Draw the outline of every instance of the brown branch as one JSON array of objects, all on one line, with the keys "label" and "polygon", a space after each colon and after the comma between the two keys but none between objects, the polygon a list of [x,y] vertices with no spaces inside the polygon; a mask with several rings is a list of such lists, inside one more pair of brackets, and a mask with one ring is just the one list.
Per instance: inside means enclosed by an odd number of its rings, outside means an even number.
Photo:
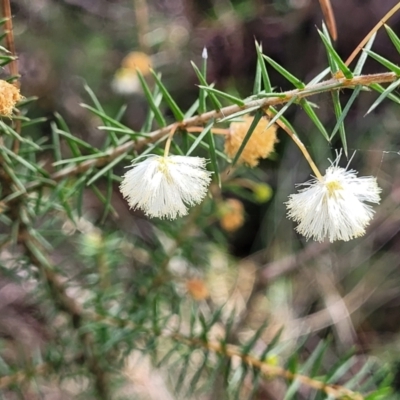
[{"label": "brown branch", "polygon": [[205,342],[196,338],[190,338],[177,334],[172,335],[172,339],[184,343],[189,346],[194,346],[201,347],[218,354],[224,355],[230,358],[238,357],[247,365],[257,369],[262,372],[265,376],[270,378],[279,377],[293,381],[296,380],[302,384],[316,390],[322,391],[328,395],[336,399],[341,399],[346,398],[356,400],[363,400],[364,398],[361,394],[350,390],[342,386],[333,384],[327,384],[304,375],[293,373],[281,367],[269,364],[267,362],[259,360],[257,357],[247,354],[243,354],[238,346],[227,344],[222,345],[222,344],[216,341],[211,341]]},{"label": "brown branch", "polygon": [[[12,76],[17,77],[19,76],[18,65],[15,46],[13,31],[12,15],[11,14],[10,0],[2,0],[2,10],[3,16],[6,20],[5,22],[6,44],[7,48],[11,54],[13,58],[9,64],[9,71]],[[19,140],[14,139],[12,147],[14,153],[18,154],[20,145]],[[15,129],[18,134],[21,130],[21,121],[17,119],[14,121],[15,125]],[[14,84],[18,89],[20,85],[19,80],[15,80]],[[18,116],[19,111],[15,112]]]},{"label": "brown branch", "polygon": [[[324,92],[346,88],[351,88],[357,86],[369,86],[375,83],[389,83],[394,81],[399,78],[395,73],[389,72],[376,74],[356,76],[351,79],[343,78],[333,78],[313,85],[309,85],[302,89],[297,89],[281,93],[277,96],[247,101],[244,106],[232,105],[217,111],[213,110],[197,116],[192,117],[182,121],[178,126],[183,129],[190,127],[203,125],[212,119],[218,120],[227,117],[243,110],[259,108],[265,108],[272,105],[277,105],[287,103],[293,98],[300,99]],[[134,141],[129,141],[121,145],[109,150],[106,156],[85,161],[76,165],[66,167],[54,173],[50,177],[50,181],[36,181],[32,182],[26,186],[26,191],[33,191],[43,186],[54,186],[61,180],[84,172],[91,168],[103,166],[120,156],[133,150],[139,151],[147,144],[152,143],[169,134],[171,130],[176,128],[177,123],[175,122],[167,126],[149,133],[147,137]]]},{"label": "brown branch", "polygon": [[[279,366],[268,364],[267,362],[259,360],[256,356],[241,353],[240,347],[230,344],[222,344],[216,341],[211,341],[205,342],[196,338],[189,338],[177,333],[172,334],[164,333],[163,337],[172,339],[190,346],[202,347],[215,353],[223,355],[230,358],[238,357],[247,365],[257,369],[263,373],[266,378],[283,378],[291,381],[296,380],[303,385],[323,392],[336,399],[346,398],[356,400],[363,400],[364,398],[360,393],[354,392],[342,386],[333,384],[328,384],[309,377],[305,375],[293,373]],[[104,316],[91,311],[83,312],[81,316],[89,317],[94,321],[102,322],[114,327],[134,327],[133,321]],[[0,389],[9,386],[13,384],[20,383],[28,379],[30,374],[23,372],[17,374],[0,378]],[[43,374],[49,370],[49,364],[42,364],[35,368],[33,374]],[[68,302],[75,303],[73,309],[81,308],[71,297]]]},{"label": "brown branch", "polygon": [[[16,52],[13,33],[13,28],[11,11],[10,2],[9,0],[2,0],[2,8],[3,16],[6,20],[5,22],[6,44],[7,48],[13,57],[14,59],[8,64],[10,73],[13,76],[18,76],[19,74],[18,70],[18,66],[16,58]],[[19,85],[19,81],[15,84]]]}]

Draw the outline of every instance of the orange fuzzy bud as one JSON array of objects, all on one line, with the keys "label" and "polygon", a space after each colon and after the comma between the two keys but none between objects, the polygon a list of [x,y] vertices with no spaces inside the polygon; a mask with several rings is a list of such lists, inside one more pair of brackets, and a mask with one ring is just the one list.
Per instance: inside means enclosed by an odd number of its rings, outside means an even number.
[{"label": "orange fuzzy bud", "polygon": [[142,52],[131,52],[122,60],[121,65],[122,68],[127,69],[134,71],[137,69],[144,75],[150,74],[150,70],[152,67],[152,62],[150,57],[146,54]]},{"label": "orange fuzzy bud", "polygon": [[[266,117],[262,117],[253,132],[243,151],[240,156],[239,161],[251,167],[257,166],[260,158],[267,158],[270,153],[274,150],[274,145],[277,141],[276,133],[277,127],[273,125],[267,129],[269,121]],[[225,139],[225,152],[230,158],[234,158],[242,143],[253,121],[254,117],[248,115],[243,117],[243,121],[231,123],[229,133]]]},{"label": "orange fuzzy bud", "polygon": [[15,106],[22,98],[20,94],[19,89],[13,85],[3,80],[0,80],[0,115],[8,117],[12,115],[12,111]]},{"label": "orange fuzzy bud", "polygon": [[227,199],[222,206],[222,216],[220,220],[220,224],[223,229],[228,232],[233,232],[240,228],[244,223],[245,218],[244,217],[244,208],[242,202],[236,199]]},{"label": "orange fuzzy bud", "polygon": [[192,296],[194,300],[198,301],[203,300],[209,297],[209,292],[203,280],[194,278],[189,280],[186,283],[186,287],[188,291],[188,293]]}]

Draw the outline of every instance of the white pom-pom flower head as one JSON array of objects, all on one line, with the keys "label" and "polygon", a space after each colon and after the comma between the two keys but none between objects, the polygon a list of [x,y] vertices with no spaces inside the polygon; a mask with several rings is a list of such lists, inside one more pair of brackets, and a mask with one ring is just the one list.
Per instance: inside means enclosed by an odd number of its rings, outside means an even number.
[{"label": "white pom-pom flower head", "polygon": [[172,219],[188,214],[188,206],[193,206],[200,203],[206,195],[211,179],[212,172],[206,171],[207,160],[199,157],[150,155],[143,161],[134,162],[133,167],[124,175],[120,190],[132,209],[142,209],[147,216]]},{"label": "white pom-pom flower head", "polygon": [[375,177],[357,177],[357,171],[339,167],[340,153],[336,159],[326,171],[326,175],[319,179],[315,178],[299,186],[306,186],[297,193],[290,195],[287,203],[288,217],[298,223],[296,230],[308,239],[312,238],[318,241],[323,241],[326,237],[331,242],[338,240],[347,241],[365,234],[365,230],[373,216],[374,212],[371,206],[364,202],[379,203],[381,190],[378,186]]}]

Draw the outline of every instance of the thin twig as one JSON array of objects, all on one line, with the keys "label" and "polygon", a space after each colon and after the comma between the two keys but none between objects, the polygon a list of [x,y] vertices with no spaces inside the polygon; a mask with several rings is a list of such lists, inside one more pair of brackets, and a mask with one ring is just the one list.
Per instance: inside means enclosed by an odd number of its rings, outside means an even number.
[{"label": "thin twig", "polygon": [[[6,20],[4,26],[5,26],[6,40],[6,44],[7,48],[11,55],[14,59],[8,64],[10,73],[14,77],[19,75],[17,62],[16,57],[16,52],[13,33],[13,27],[11,11],[10,2],[9,0],[2,0],[2,8],[3,16]],[[20,82],[17,81],[14,83],[18,86]]]},{"label": "thin twig", "polygon": [[176,123],[171,129],[168,136],[165,146],[164,153],[164,157],[167,157],[169,153],[170,147],[174,134],[179,126],[180,125]]},{"label": "thin twig", "polygon": [[248,354],[243,354],[239,347],[231,344],[222,344],[216,341],[208,341],[206,342],[196,338],[190,338],[178,334],[172,335],[172,339],[186,344],[190,346],[202,347],[215,353],[224,355],[230,358],[239,357],[243,363],[260,371],[267,377],[281,377],[293,381],[295,380],[300,383],[316,390],[322,391],[328,395],[336,399],[346,398],[356,400],[362,400],[365,398],[360,394],[350,390],[342,386],[333,384],[328,384],[309,377],[305,375],[290,372],[290,371],[278,366],[272,365],[260,360],[256,357]]},{"label": "thin twig", "polygon": [[321,181],[323,181],[323,177],[307,149],[303,143],[287,124],[284,123],[284,121],[278,119],[276,122],[290,137],[295,143],[303,154],[306,160],[309,164],[316,177]]},{"label": "thin twig", "polygon": [[348,67],[350,64],[372,36],[375,32],[381,28],[388,20],[388,19],[396,13],[400,8],[400,1],[399,3],[390,9],[385,15],[371,30],[354,50],[350,56],[348,58],[345,63]]}]

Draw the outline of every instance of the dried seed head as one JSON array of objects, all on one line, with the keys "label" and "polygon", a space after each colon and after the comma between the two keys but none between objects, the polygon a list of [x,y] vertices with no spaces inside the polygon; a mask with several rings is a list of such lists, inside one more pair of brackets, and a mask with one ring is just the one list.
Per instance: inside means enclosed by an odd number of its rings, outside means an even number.
[{"label": "dried seed head", "polygon": [[[251,167],[257,166],[260,158],[267,158],[274,149],[274,145],[277,141],[276,133],[277,127],[273,125],[267,129],[269,121],[266,117],[262,117],[252,134],[243,151],[240,156],[239,161]],[[225,143],[225,152],[230,158],[234,158],[242,143],[253,121],[254,117],[250,116],[244,116],[243,121],[230,123],[230,133],[226,136]]]}]

